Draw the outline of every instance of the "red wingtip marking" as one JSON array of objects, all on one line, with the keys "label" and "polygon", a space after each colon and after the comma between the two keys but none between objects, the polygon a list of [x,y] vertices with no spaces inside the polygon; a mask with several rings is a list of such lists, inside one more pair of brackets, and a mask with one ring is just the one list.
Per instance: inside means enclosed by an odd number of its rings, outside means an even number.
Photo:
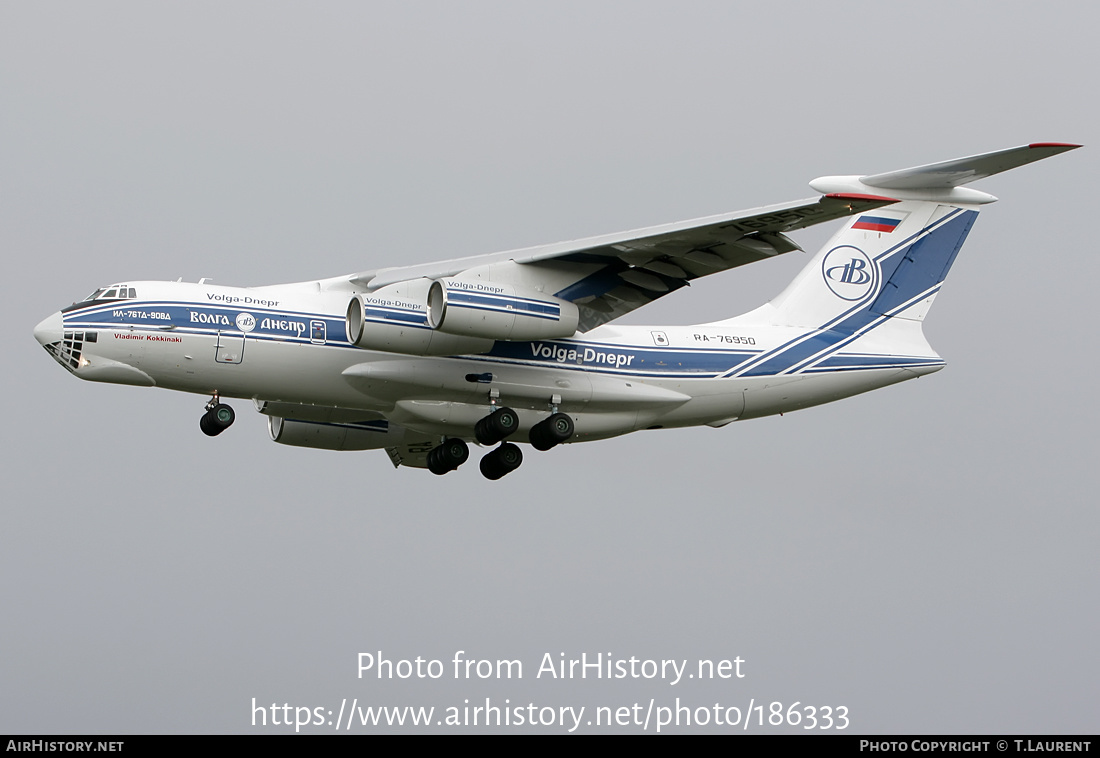
[{"label": "red wingtip marking", "polygon": [[1030,148],[1038,148],[1063,147],[1072,149],[1080,147],[1083,145],[1071,143],[1043,142],[1045,143],[1032,143],[1027,146]]},{"label": "red wingtip marking", "polygon": [[844,193],[831,193],[824,196],[829,198],[866,201],[895,203],[900,201],[894,198],[866,194]]}]

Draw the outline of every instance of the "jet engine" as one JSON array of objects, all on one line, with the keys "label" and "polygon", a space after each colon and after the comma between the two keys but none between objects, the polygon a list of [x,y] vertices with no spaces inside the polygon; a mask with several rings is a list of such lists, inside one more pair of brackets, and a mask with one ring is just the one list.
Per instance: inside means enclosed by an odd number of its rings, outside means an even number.
[{"label": "jet engine", "polygon": [[474,336],[458,336],[437,331],[429,326],[423,302],[399,298],[380,291],[369,295],[356,295],[349,303],[346,318],[348,340],[360,348],[417,356],[440,356],[485,353],[493,347],[493,339]]},{"label": "jet engine", "polygon": [[433,330],[452,335],[516,341],[572,337],[576,331],[579,320],[579,310],[573,303],[536,291],[522,288],[509,284],[478,280],[442,279],[433,282],[429,288],[427,302],[427,323]]}]

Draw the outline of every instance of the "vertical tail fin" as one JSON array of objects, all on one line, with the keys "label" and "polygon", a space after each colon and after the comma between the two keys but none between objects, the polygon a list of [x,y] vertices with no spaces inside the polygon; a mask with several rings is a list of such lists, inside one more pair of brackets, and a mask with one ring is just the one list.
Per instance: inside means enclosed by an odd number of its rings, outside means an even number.
[{"label": "vertical tail fin", "polygon": [[812,181],[811,186],[824,193],[884,193],[899,199],[898,203],[852,217],[778,297],[753,315],[779,325],[852,332],[882,318],[922,321],[976,219],[979,205],[996,201],[996,197],[961,185],[1080,146],[1060,143],[1037,143],[1025,146],[881,174],[825,177]]},{"label": "vertical tail fin", "polygon": [[849,330],[858,328],[869,319],[885,316],[922,320],[977,217],[977,210],[930,202],[908,201],[853,217],[811,261],[788,287],[770,304],[773,323],[799,327]]}]

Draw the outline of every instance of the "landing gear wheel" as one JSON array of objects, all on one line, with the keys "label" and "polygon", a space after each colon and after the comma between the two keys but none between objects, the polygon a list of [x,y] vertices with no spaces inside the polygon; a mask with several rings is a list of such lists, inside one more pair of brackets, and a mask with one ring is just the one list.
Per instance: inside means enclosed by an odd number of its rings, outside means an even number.
[{"label": "landing gear wheel", "polygon": [[205,434],[212,437],[216,436],[232,425],[235,419],[235,414],[232,408],[225,404],[217,403],[203,414],[199,421],[200,428]]},{"label": "landing gear wheel", "polygon": [[514,444],[505,442],[482,458],[479,464],[482,475],[491,480],[497,480],[519,467],[522,462],[522,453],[519,447]]},{"label": "landing gear wheel", "polygon": [[519,422],[518,416],[514,410],[503,406],[475,423],[475,436],[478,442],[483,445],[493,445],[507,437],[517,430]]},{"label": "landing gear wheel", "polygon": [[562,413],[554,413],[546,419],[534,425],[531,429],[529,435],[529,440],[535,449],[545,451],[571,438],[574,433],[574,423],[569,415]]},{"label": "landing gear wheel", "polygon": [[428,469],[434,474],[442,475],[456,469],[469,459],[469,449],[467,443],[461,439],[451,438],[429,451],[427,458]]}]

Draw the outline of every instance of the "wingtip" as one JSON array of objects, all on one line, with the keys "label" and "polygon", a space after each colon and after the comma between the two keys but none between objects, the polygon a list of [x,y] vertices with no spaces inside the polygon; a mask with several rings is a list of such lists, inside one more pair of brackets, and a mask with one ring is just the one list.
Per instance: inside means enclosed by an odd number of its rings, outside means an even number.
[{"label": "wingtip", "polygon": [[1042,148],[1062,148],[1066,150],[1075,149],[1084,146],[1080,144],[1053,142],[1038,142],[1036,143],[1031,143],[1027,146],[1031,149]]}]

